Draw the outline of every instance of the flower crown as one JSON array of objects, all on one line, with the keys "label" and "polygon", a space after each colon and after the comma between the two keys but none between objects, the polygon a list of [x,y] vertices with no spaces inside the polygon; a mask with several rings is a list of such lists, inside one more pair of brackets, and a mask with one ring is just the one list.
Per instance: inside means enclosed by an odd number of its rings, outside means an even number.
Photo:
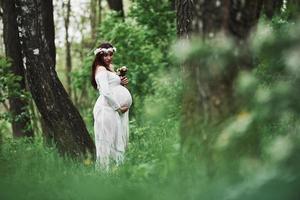
[{"label": "flower crown", "polygon": [[99,53],[107,53],[112,52],[112,53],[116,52],[116,48],[115,47],[112,47],[108,48],[98,48],[94,50],[94,55],[97,55]]}]

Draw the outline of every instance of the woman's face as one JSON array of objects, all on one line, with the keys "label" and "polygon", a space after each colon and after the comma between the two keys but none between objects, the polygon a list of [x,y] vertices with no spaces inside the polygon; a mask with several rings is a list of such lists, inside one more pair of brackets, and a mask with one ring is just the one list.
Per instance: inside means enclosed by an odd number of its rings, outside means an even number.
[{"label": "woman's face", "polygon": [[113,57],[113,53],[109,52],[111,53],[106,53],[103,55],[103,59],[104,63],[108,66],[112,63]]}]

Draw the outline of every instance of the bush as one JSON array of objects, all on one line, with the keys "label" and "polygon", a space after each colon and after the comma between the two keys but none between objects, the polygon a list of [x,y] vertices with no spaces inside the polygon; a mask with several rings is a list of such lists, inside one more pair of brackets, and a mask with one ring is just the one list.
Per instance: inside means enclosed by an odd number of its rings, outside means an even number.
[{"label": "bush", "polygon": [[[11,132],[8,123],[12,123],[14,121],[22,121],[23,119],[27,119],[30,115],[30,113],[28,107],[23,108],[23,112],[22,113],[18,115],[14,115],[10,112],[9,107],[9,99],[16,98],[29,102],[31,98],[30,93],[29,93],[20,87],[20,82],[23,78],[20,76],[15,75],[11,70],[10,62],[7,59],[0,57],[0,111],[1,109],[0,118],[0,130],[4,136],[5,132],[6,136],[10,136],[10,134],[6,134]],[[28,130],[32,129],[31,128],[31,124],[28,124],[26,128]]]}]

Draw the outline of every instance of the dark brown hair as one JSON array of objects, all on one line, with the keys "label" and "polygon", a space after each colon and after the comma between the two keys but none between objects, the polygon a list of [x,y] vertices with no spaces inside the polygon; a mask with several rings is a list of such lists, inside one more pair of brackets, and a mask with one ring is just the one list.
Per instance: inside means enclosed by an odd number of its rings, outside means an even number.
[{"label": "dark brown hair", "polygon": [[[105,54],[104,53],[100,54],[102,53],[97,53],[93,62],[92,66],[91,79],[91,83],[94,88],[97,89],[97,85],[95,79],[95,75],[97,66],[104,66],[107,70],[111,71],[110,70],[108,65],[107,67],[104,61],[103,58]],[[103,43],[96,48],[113,48],[112,44],[108,43]]]}]

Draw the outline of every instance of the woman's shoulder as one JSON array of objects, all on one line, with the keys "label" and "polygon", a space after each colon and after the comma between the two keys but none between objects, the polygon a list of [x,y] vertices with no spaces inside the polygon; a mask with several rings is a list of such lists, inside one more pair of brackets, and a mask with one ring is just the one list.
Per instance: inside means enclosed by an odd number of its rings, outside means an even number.
[{"label": "woman's shoulder", "polygon": [[107,70],[104,66],[98,65],[97,67],[96,65],[95,73],[95,77],[99,76],[101,74],[106,74]]},{"label": "woman's shoulder", "polygon": [[108,71],[107,70],[104,66],[103,66],[100,65],[96,66],[95,74],[98,75],[96,74],[100,74]]},{"label": "woman's shoulder", "polygon": [[96,71],[107,71],[107,70],[104,66],[98,65],[96,67]]}]

